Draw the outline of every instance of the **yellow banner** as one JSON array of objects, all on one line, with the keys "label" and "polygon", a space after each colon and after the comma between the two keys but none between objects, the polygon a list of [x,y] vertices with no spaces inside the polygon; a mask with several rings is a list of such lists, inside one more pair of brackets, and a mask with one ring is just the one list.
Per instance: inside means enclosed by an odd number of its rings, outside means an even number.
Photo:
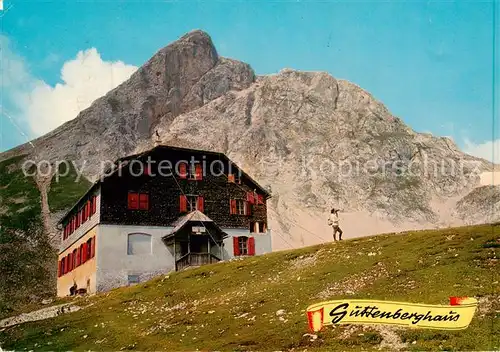
[{"label": "yellow banner", "polygon": [[419,328],[450,330],[458,330],[467,328],[473,317],[478,303],[477,299],[465,297],[450,297],[450,305],[431,305],[388,301],[366,300],[336,300],[318,303],[308,307],[306,312],[310,329],[316,332],[326,325],[343,324],[383,324]]}]

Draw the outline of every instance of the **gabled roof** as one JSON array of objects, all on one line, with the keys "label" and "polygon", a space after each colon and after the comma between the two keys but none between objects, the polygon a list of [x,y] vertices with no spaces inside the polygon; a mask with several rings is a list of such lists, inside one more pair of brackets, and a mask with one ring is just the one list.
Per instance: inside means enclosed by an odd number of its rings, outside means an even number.
[{"label": "gabled roof", "polygon": [[265,195],[267,199],[271,197],[268,191],[261,186],[223,153],[204,150],[185,148],[166,145],[156,145],[156,146],[143,152],[127,156],[117,159],[114,163],[115,166],[119,164],[110,175],[108,173],[109,169],[103,172],[82,197],[62,216],[58,223],[61,224],[74,210],[80,201],[86,197],[91,192],[99,186],[106,178],[111,176],[117,172],[121,168],[127,165],[129,160],[141,158],[146,156],[156,150],[161,149],[165,149],[184,152],[188,152],[203,153],[209,155],[214,155],[227,162],[229,162],[240,170],[242,175],[252,183]]},{"label": "gabled roof", "polygon": [[229,236],[221,230],[215,222],[203,213],[197,210],[196,210],[189,213],[178,218],[174,223],[174,227],[169,234],[163,236],[163,239],[169,238],[175,235],[179,231],[184,228],[187,224],[191,222],[212,223],[219,231],[223,233],[223,238]]},{"label": "gabled roof", "polygon": [[161,149],[176,150],[174,151],[188,152],[203,153],[209,155],[217,156],[225,161],[229,162],[233,165],[237,167],[245,177],[259,189],[267,197],[265,198],[270,198],[271,196],[267,190],[261,186],[251,177],[242,169],[224,154],[225,153],[204,150],[171,146],[167,145],[163,145],[159,144],[154,147],[143,152],[131,155],[118,159],[115,163],[126,160],[135,159],[146,156],[156,150]]}]

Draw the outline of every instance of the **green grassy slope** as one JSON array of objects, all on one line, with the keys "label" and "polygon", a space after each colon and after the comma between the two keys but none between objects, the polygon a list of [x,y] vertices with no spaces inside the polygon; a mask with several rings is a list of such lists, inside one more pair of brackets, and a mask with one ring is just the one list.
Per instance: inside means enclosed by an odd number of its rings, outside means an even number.
[{"label": "green grassy slope", "polygon": [[[8,228],[20,230],[27,230],[31,228],[40,226],[42,224],[41,215],[40,194],[33,177],[26,177],[21,168],[25,155],[22,155],[0,162],[0,223],[3,228]],[[29,170],[30,174],[34,170]]]},{"label": "green grassy slope", "polygon": [[91,183],[83,176],[79,177],[73,165],[69,162],[68,166],[69,170],[66,170],[65,164],[61,164],[59,167],[58,177],[53,177],[48,194],[48,201],[51,212],[55,212],[68,209],[70,207],[79,199],[84,195],[91,185]]},{"label": "green grassy slope", "polygon": [[[468,330],[456,331],[389,329],[410,350],[491,350],[500,348],[500,272],[497,258],[500,254],[500,226],[487,225],[436,231],[423,231],[350,240],[211,265],[163,276],[137,286],[119,289],[75,302],[88,307],[78,312],[43,321],[7,328],[0,333],[0,344],[3,348],[19,350],[197,350],[315,350],[378,349],[387,337],[378,327],[345,326],[325,327],[314,339],[303,334],[308,333],[305,310],[308,305],[327,299],[354,297],[447,305],[449,296],[473,296],[480,299],[479,307]],[[275,314],[283,308],[283,315]]]},{"label": "green grassy slope", "polygon": [[21,168],[25,156],[22,155],[0,162],[0,270],[1,274],[0,285],[0,317],[16,312],[19,306],[27,304],[35,298],[46,297],[53,294],[46,282],[51,279],[48,270],[44,264],[55,255],[48,244],[48,240],[43,231],[41,212],[40,193],[33,177],[26,177]]},{"label": "green grassy slope", "polygon": [[[26,155],[21,155],[0,162],[0,271],[1,275],[0,284],[0,318],[20,311],[24,311],[35,305],[39,301],[54,294],[54,279],[56,264],[56,253],[49,243],[49,239],[43,228],[42,217],[41,197],[40,192],[33,177],[24,175],[22,165]],[[72,204],[83,195],[91,184],[83,177],[76,182],[76,172],[73,167],[66,176],[52,179],[48,200],[51,212],[67,209]],[[29,175],[33,174],[35,170],[29,169]]]}]

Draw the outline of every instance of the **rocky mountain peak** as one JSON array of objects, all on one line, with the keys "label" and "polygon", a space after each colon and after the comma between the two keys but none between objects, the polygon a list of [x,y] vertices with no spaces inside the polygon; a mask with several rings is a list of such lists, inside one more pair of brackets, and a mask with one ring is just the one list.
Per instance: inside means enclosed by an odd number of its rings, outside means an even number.
[{"label": "rocky mountain peak", "polygon": [[158,51],[125,82],[94,102],[74,119],[67,122],[53,131],[33,141],[34,148],[27,144],[15,148],[0,155],[0,159],[6,159],[16,155],[27,153],[41,159],[52,161],[66,159],[74,160],[82,167],[84,159],[86,164],[84,174],[91,177],[99,172],[97,167],[100,160],[111,160],[132,153],[142,141],[149,140],[160,121],[169,123],[179,115],[194,110],[232,90],[240,90],[248,87],[255,81],[255,73],[249,65],[239,61],[219,57],[209,35],[202,31],[196,29]]},{"label": "rocky mountain peak", "polygon": [[0,160],[22,153],[51,161],[66,159],[74,160],[88,177],[98,174],[101,160],[112,160],[154,146],[157,131],[163,144],[224,152],[264,186],[271,188],[273,196],[270,202],[270,227],[293,243],[311,244],[310,234],[329,241],[328,228],[322,217],[332,205],[348,210],[353,217],[345,231],[358,236],[408,227],[443,225],[442,216],[434,201],[465,195],[479,184],[478,172],[491,170],[490,164],[462,153],[450,139],[415,132],[367,91],[349,81],[338,79],[325,72],[306,72],[286,68],[275,74],[257,77],[249,64],[219,56],[209,34],[196,30],[188,33],[157,52],[125,82],[96,101],[74,119],[34,141],[34,150],[24,145],[0,155]]}]

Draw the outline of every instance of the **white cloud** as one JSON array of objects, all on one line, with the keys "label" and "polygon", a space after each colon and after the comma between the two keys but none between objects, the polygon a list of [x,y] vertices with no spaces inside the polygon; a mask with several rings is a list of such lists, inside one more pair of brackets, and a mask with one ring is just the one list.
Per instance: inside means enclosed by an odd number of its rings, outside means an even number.
[{"label": "white cloud", "polygon": [[491,162],[495,162],[496,164],[500,164],[500,139],[495,140],[477,144],[465,138],[465,145],[464,152],[471,155],[485,159]]},{"label": "white cloud", "polygon": [[79,112],[90,106],[93,101],[102,96],[126,80],[137,70],[136,66],[128,65],[120,61],[112,62],[102,60],[98,51],[94,48],[78,52],[75,58],[64,63],[61,70],[61,83],[52,86],[32,76],[29,72],[23,59],[10,50],[9,42],[6,37],[1,37],[0,42],[2,46],[3,62],[1,75],[5,73],[3,86],[5,98],[10,99],[16,111],[15,115],[24,123],[28,125],[34,136],[39,136],[50,131],[63,123],[76,117]]}]

